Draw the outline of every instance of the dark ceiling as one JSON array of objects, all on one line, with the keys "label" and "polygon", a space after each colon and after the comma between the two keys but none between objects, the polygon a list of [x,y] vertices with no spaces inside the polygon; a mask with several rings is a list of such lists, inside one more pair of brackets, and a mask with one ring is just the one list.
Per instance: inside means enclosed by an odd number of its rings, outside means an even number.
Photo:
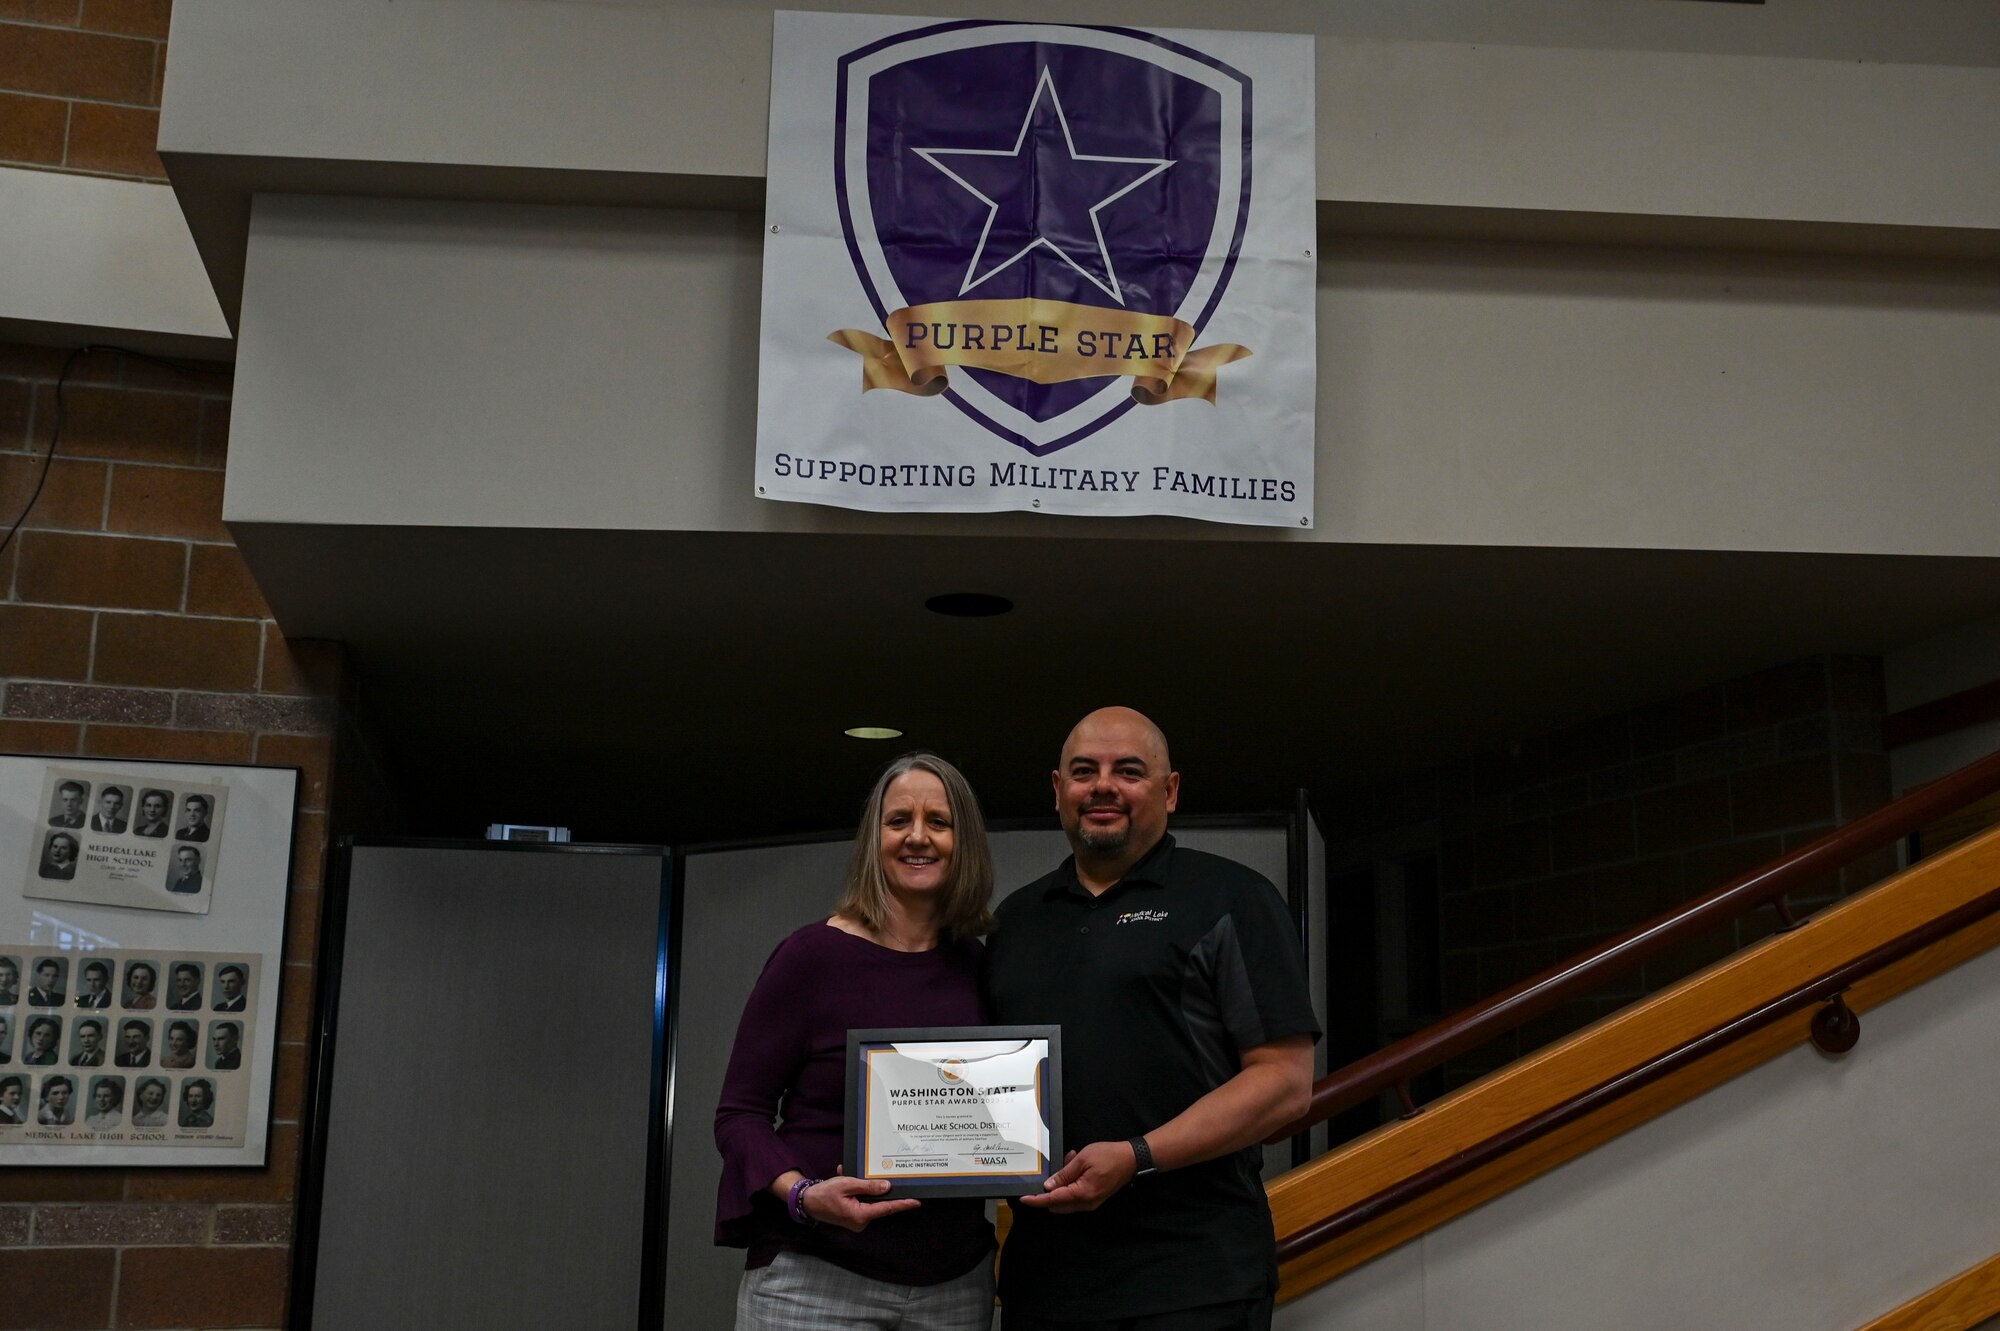
[{"label": "dark ceiling", "polygon": [[[976,538],[251,526],[236,533],[286,633],[349,643],[395,832],[476,836],[490,820],[570,825],[579,840],[683,841],[756,837],[850,825],[878,765],[906,747],[932,748],[964,766],[993,817],[1034,817],[1049,810],[1048,774],[1067,726],[1090,707],[1118,701],[1149,711],[1170,734],[1188,813],[1280,809],[1300,785],[1324,799],[1381,778],[1818,652],[1878,653],[2000,609],[2000,561],[1786,554],[1363,546],[1239,541]],[[923,608],[937,592],[1001,593],[1017,608],[998,618],[946,619]],[[840,732],[857,724],[900,727],[902,740],[858,741]]]}]

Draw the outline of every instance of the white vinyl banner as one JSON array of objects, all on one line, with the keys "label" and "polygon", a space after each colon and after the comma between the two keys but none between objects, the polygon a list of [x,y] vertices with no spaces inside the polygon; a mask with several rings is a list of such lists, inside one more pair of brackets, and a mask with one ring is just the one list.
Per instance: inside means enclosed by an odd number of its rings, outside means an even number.
[{"label": "white vinyl banner", "polygon": [[755,492],[761,497],[881,511],[1036,511],[1085,515],[1166,514],[1254,525],[1311,526],[1314,426],[1314,57],[1311,37],[785,12],[775,15]]}]

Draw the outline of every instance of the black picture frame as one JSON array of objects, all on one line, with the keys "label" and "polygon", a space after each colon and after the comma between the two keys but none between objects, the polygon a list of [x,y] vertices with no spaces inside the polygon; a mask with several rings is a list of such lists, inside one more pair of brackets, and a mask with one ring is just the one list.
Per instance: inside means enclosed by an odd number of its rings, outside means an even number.
[{"label": "black picture frame", "polygon": [[1040,1192],[1047,1178],[1061,1168],[1064,1152],[1062,1101],[1062,1027],[1052,1024],[998,1026],[958,1026],[851,1029],[848,1033],[845,1098],[847,1109],[843,1140],[843,1168],[850,1177],[884,1177],[865,1168],[864,1151],[868,1097],[864,1068],[867,1051],[895,1043],[1016,1043],[1022,1041],[1045,1041],[1047,1046],[1039,1078],[1041,1114],[1050,1140],[1039,1172],[930,1179],[892,1177],[890,1190],[877,1198],[1012,1198]]}]

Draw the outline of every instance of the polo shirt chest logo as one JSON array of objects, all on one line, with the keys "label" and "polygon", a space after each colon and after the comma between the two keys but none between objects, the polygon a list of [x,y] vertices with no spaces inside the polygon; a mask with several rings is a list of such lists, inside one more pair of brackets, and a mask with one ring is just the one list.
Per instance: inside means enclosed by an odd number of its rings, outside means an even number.
[{"label": "polo shirt chest logo", "polygon": [[1115,924],[1122,925],[1137,923],[1162,922],[1168,918],[1168,912],[1164,910],[1145,909],[1123,913],[1116,918]]}]

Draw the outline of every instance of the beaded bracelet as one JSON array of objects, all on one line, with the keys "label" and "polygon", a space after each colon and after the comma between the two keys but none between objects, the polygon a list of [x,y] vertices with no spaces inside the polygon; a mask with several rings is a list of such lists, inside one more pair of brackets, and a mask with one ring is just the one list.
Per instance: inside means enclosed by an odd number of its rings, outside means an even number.
[{"label": "beaded bracelet", "polygon": [[819,1179],[803,1178],[793,1184],[789,1194],[788,1209],[793,1222],[806,1226],[814,1226],[820,1222],[810,1216],[803,1210],[803,1198],[806,1191],[811,1187],[823,1181]]}]

